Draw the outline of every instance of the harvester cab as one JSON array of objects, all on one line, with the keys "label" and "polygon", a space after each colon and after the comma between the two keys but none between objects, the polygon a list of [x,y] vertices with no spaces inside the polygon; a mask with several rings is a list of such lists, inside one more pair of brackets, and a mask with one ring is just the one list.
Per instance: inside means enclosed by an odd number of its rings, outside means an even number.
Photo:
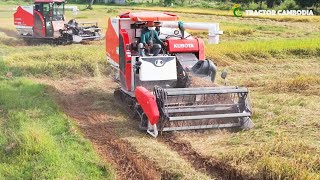
[{"label": "harvester cab", "polygon": [[[204,44],[204,40],[194,37],[186,31],[186,29],[203,30],[208,30],[209,35],[208,43],[215,44],[219,43],[219,35],[222,34],[217,23],[193,23],[179,22],[176,15],[167,13],[151,12],[130,12],[119,15],[117,18],[110,18],[108,21],[108,28],[106,34],[106,52],[108,61],[114,69],[114,79],[118,82],[120,87],[114,93],[116,100],[121,103],[131,115],[140,118],[140,128],[146,131],[154,137],[158,136],[158,132],[217,128],[238,127],[249,129],[254,126],[250,118],[252,114],[248,99],[248,89],[240,87],[214,86],[213,82],[211,87],[202,87],[193,83],[195,76],[199,77],[204,80],[214,81],[216,75],[217,69],[213,61],[205,59]],[[142,34],[147,30],[145,26],[149,24],[148,30],[154,22],[158,22],[159,26],[153,27],[158,35],[162,44],[160,53],[141,54],[140,47]],[[144,48],[152,48],[152,45],[148,45]],[[153,34],[151,38],[157,35]]]},{"label": "harvester cab", "polygon": [[[78,23],[73,19],[67,22],[65,15],[65,0],[34,0],[34,5],[26,6],[19,6],[14,14],[14,23],[18,32],[19,36],[27,40],[33,39],[44,40],[52,41],[58,43],[81,42],[87,40],[96,40],[101,38],[100,32],[102,28],[98,28],[98,27],[96,22],[84,23]],[[80,25],[86,25],[84,26],[78,26]]]}]

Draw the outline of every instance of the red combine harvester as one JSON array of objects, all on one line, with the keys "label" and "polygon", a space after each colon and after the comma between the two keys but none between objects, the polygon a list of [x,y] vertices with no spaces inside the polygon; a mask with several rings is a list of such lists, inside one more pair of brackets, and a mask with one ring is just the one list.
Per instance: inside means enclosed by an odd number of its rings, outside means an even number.
[{"label": "red combine harvester", "polygon": [[27,40],[38,40],[58,43],[58,44],[74,42],[81,42],[87,40],[96,40],[101,38],[100,31],[101,33],[101,28],[98,27],[96,22],[78,23],[73,19],[66,23],[65,12],[65,0],[34,0],[34,5],[26,6],[19,6],[14,14],[14,24],[18,32],[19,36]]},{"label": "red combine harvester", "polygon": [[[219,35],[222,34],[217,23],[193,23],[179,22],[177,16],[173,14],[154,12],[129,12],[120,15],[116,18],[110,18],[108,21],[108,28],[106,34],[106,49],[107,59],[114,69],[114,77],[120,86],[114,93],[116,100],[122,103],[126,108],[130,114],[141,119],[140,128],[146,131],[154,137],[158,137],[158,132],[217,128],[238,127],[245,129],[249,129],[253,127],[251,119],[252,112],[248,102],[248,92],[247,88],[239,87],[221,86],[211,87],[194,87],[193,81],[199,77],[203,80],[214,81],[216,74],[216,65],[210,60],[205,60],[204,41],[198,38],[193,37],[184,29],[203,30],[208,30],[209,34],[208,42],[215,44],[219,43]],[[155,45],[148,45],[145,41],[145,35],[141,36],[147,32],[147,26],[150,32],[153,28],[157,31],[159,39],[163,42],[161,48],[160,53],[142,53],[151,50]],[[151,33],[152,38],[157,35]]]}]

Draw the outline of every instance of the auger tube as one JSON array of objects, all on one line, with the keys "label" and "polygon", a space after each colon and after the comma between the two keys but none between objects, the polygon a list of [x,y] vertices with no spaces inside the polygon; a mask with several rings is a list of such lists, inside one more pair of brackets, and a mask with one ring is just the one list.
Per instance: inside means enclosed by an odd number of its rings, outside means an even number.
[{"label": "auger tube", "polygon": [[[219,35],[223,34],[223,31],[220,31],[219,24],[220,23],[208,23],[190,22],[183,22],[183,27],[184,29],[197,30],[208,30],[208,37],[209,35],[208,42],[210,44],[219,44]],[[177,21],[165,21],[163,22],[162,23],[162,27],[173,28],[179,28],[179,23],[181,27],[181,22]]]}]

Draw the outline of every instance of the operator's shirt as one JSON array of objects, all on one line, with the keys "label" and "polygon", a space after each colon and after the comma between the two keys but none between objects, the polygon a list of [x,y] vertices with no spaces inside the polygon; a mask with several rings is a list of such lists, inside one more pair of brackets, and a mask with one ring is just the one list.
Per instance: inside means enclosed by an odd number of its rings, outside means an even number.
[{"label": "operator's shirt", "polygon": [[141,34],[141,43],[146,44],[150,45],[149,44],[149,43],[152,37],[152,33],[153,35],[152,43],[153,42],[155,44],[159,44],[163,45],[163,43],[160,39],[158,35],[157,31],[154,30],[144,29]]}]

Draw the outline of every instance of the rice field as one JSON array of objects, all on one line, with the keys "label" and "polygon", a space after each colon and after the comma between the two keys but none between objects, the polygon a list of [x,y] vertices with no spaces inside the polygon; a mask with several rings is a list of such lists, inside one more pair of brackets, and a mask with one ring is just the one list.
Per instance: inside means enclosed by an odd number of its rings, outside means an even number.
[{"label": "rice field", "polygon": [[[42,45],[28,45],[15,36],[12,13],[13,6],[1,5],[0,12],[0,136],[0,178],[6,179],[15,178],[100,179],[136,179],[149,176],[142,170],[152,166],[155,179],[240,179],[320,179],[320,112],[320,28],[319,17],[253,17],[235,18],[230,12],[207,9],[181,8],[108,6],[96,5],[93,11],[80,11],[76,17],[70,12],[66,13],[68,18],[74,17],[81,21],[97,21],[102,28],[107,29],[107,18],[126,11],[153,10],[172,12],[177,13],[182,21],[205,22],[219,22],[224,33],[220,38],[220,45],[206,45],[206,57],[218,64],[219,74],[223,69],[228,71],[227,85],[248,86],[253,107],[255,128],[249,131],[231,132],[225,129],[204,131],[175,133],[155,139],[137,129],[137,122],[131,119],[115,105],[112,93],[116,85],[109,77],[110,68],[106,62],[104,40],[87,44],[76,44],[64,46]],[[190,31],[194,35],[206,39],[208,32],[198,31]],[[53,169],[49,175],[43,174],[44,169]],[[223,80],[219,77],[216,82],[223,85]],[[71,147],[79,149],[78,151],[69,150]],[[7,155],[6,149],[13,153]],[[18,159],[23,156],[24,161]],[[198,157],[199,161],[191,157]],[[64,168],[59,167],[61,162]],[[112,152],[118,152],[119,156]],[[47,129],[52,126],[52,130]]]}]

